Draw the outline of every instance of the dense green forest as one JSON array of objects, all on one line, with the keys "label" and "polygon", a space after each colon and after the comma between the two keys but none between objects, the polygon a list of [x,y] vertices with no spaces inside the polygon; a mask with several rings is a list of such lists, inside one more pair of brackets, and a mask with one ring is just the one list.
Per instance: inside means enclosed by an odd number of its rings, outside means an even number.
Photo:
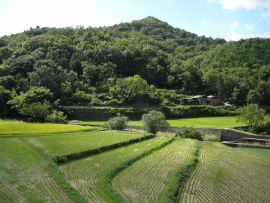
[{"label": "dense green forest", "polygon": [[11,116],[19,114],[36,118],[42,118],[50,113],[55,114],[60,113],[54,110],[60,105],[132,105],[140,103],[157,104],[169,102],[179,98],[197,94],[216,95],[220,96],[223,101],[229,101],[237,105],[243,105],[247,103],[256,103],[262,105],[270,105],[270,40],[259,38],[227,42],[223,39],[201,36],[178,28],[174,28],[167,23],[153,17],[143,19],[108,27],[86,28],[82,26],[61,28],[40,28],[39,26],[15,35],[0,37],[0,116]]}]

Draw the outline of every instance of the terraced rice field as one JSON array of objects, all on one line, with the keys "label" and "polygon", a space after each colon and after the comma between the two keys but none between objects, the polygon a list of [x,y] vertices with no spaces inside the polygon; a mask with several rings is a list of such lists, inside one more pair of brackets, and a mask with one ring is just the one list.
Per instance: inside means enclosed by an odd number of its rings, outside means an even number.
[{"label": "terraced rice field", "polygon": [[179,165],[189,158],[190,153],[190,149],[194,144],[195,140],[185,139],[179,139],[141,159],[130,166],[118,174],[113,180],[113,184],[117,191],[130,202],[157,202],[158,198],[160,194],[163,190],[167,182],[169,181],[171,173],[179,167]]},{"label": "terraced rice field", "polygon": [[110,190],[106,188],[102,181],[105,175],[108,171],[121,163],[126,160],[138,155],[147,150],[154,147],[159,145],[169,138],[165,138],[157,137],[150,140],[145,141],[117,149],[108,151],[100,154],[66,164],[60,166],[60,168],[68,182],[75,188],[85,197],[92,202],[117,202],[112,195]]},{"label": "terraced rice field", "polygon": [[66,133],[82,131],[88,131],[96,129],[94,127],[78,126],[74,125],[58,124],[51,124],[35,123],[15,122],[0,122],[0,135],[15,135],[44,134],[62,133]]},{"label": "terraced rice field", "polygon": [[203,142],[199,157],[199,163],[186,185],[183,189],[180,202],[256,202],[270,202],[270,194],[269,190],[270,178],[270,161],[269,159],[246,153],[223,145],[219,143]]},{"label": "terraced rice field", "polygon": [[99,147],[117,143],[134,138],[142,137],[144,134],[121,131],[92,131],[90,132],[83,132],[71,133],[57,134],[38,136],[34,136],[27,138],[28,142],[42,149],[46,153],[55,156],[59,156],[85,151],[90,149],[94,149]]},{"label": "terraced rice field", "polygon": [[18,138],[1,138],[0,141],[0,202],[72,202],[72,200],[62,191],[54,180],[48,172],[48,166],[46,160],[40,155],[35,151],[26,145]]}]

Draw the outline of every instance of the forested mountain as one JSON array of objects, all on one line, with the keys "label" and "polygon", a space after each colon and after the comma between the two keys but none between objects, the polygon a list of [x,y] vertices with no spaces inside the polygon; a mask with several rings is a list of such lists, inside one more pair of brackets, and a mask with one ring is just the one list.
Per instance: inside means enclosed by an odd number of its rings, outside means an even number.
[{"label": "forested mountain", "polygon": [[[163,89],[175,89],[167,92],[178,94],[212,94],[219,95],[224,101],[229,100],[235,104],[242,105],[248,102],[264,105],[270,105],[270,40],[258,38],[227,42],[223,39],[200,36],[171,26],[153,17],[148,17],[144,19],[107,27],[94,28],[90,27],[43,28],[37,27],[18,34],[0,38],[0,91],[1,115],[11,114],[11,105],[20,112],[24,108],[29,108],[30,104],[44,105],[45,100],[51,108],[56,100],[58,104],[88,104],[95,105],[100,104],[105,100],[126,104],[139,98],[155,98],[161,101],[170,98],[158,97],[156,88]],[[41,95],[31,101],[31,95]]]}]

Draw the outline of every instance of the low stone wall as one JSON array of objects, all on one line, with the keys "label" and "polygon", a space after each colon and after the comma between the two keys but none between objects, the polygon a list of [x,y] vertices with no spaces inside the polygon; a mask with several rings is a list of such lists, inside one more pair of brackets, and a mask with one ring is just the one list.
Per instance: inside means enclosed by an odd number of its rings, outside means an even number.
[{"label": "low stone wall", "polygon": [[101,121],[107,121],[112,117],[108,109],[77,109],[74,111],[74,115],[73,115],[68,119],[84,120]]},{"label": "low stone wall", "polygon": [[[230,129],[224,129],[206,128],[195,128],[197,129],[201,132],[205,134],[212,135],[216,135],[220,137],[221,141],[232,141],[246,137],[246,138],[250,138],[265,139],[270,140],[270,136],[263,136],[251,135],[240,132],[235,131]],[[181,127],[169,127],[169,128],[164,131],[175,133],[173,132],[180,131],[181,131]],[[130,130],[135,129],[141,129],[141,126],[129,125],[128,125],[126,129]]]},{"label": "low stone wall", "polygon": [[270,136],[269,135],[267,136],[253,135],[247,134],[243,132],[239,132],[229,129],[225,129],[227,128],[221,130],[223,130],[223,131],[221,139],[221,141],[232,141],[240,139],[246,137],[246,138],[250,138],[265,139],[270,140]]},{"label": "low stone wall", "polygon": [[265,149],[270,149],[270,146],[257,145],[247,144],[238,143],[226,142],[221,142],[224,144],[231,147],[239,147],[250,148]]}]

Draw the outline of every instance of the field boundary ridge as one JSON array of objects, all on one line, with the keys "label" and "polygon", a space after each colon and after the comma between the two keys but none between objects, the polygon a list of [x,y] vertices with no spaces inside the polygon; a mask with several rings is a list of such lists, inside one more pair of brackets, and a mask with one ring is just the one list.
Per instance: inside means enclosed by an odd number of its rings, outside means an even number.
[{"label": "field boundary ridge", "polygon": [[129,202],[119,193],[115,190],[112,184],[112,179],[120,172],[132,164],[140,159],[165,146],[169,144],[175,140],[176,138],[173,137],[165,141],[159,145],[152,148],[143,152],[140,154],[124,161],[120,164],[117,166],[113,168],[105,174],[104,178],[101,180],[101,184],[103,184],[104,188],[107,188],[107,191],[111,193],[117,200],[118,202],[122,202],[127,203]]},{"label": "field boundary ridge", "polygon": [[196,167],[198,160],[198,156],[200,147],[200,143],[198,140],[194,140],[194,144],[190,150],[191,157],[183,162],[179,167],[178,165],[178,169],[174,171],[170,178],[170,182],[166,185],[163,191],[158,199],[158,202],[174,203],[179,198],[183,187],[192,172]]}]

